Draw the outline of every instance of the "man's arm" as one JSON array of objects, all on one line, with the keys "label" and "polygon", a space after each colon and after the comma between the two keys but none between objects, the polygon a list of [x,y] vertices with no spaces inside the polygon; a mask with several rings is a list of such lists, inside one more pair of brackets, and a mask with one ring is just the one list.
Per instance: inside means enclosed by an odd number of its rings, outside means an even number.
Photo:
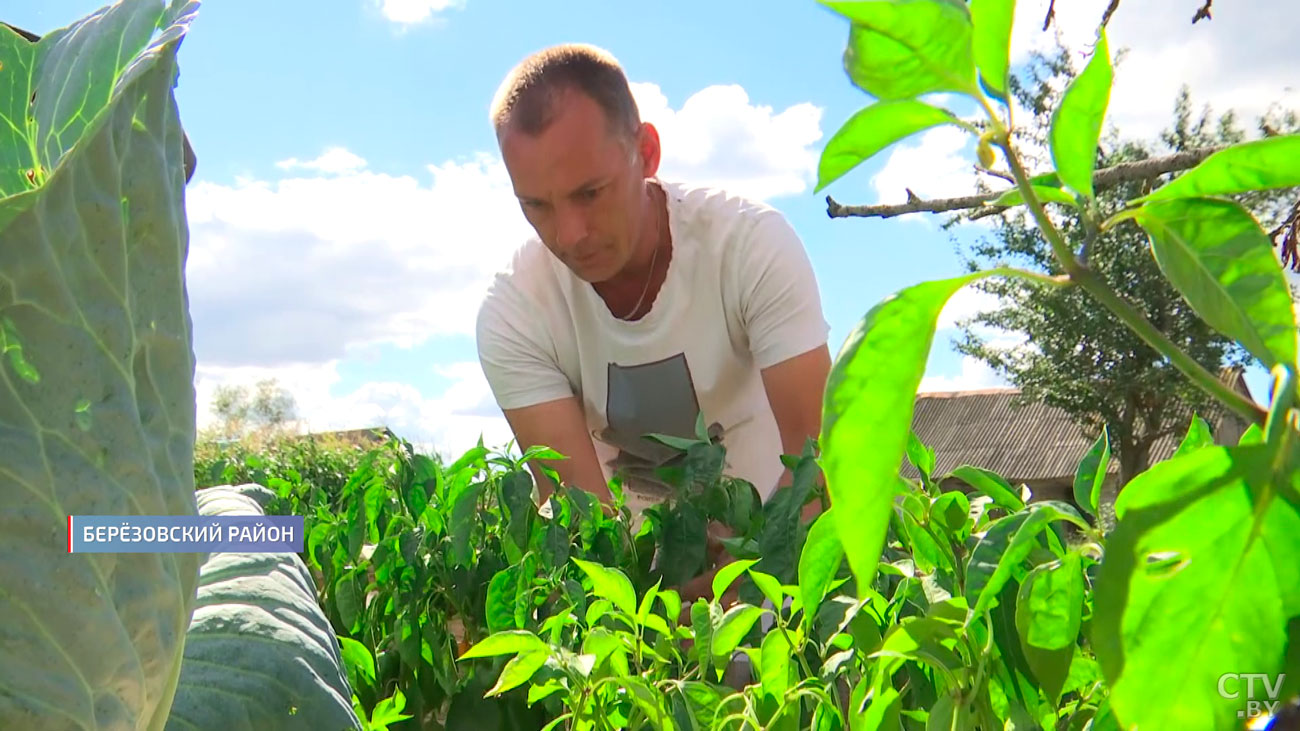
[{"label": "man's arm", "polygon": [[513,432],[521,453],[533,446],[544,445],[567,457],[563,460],[538,460],[530,463],[539,491],[540,500],[545,502],[556,488],[552,481],[538,466],[537,461],[555,469],[563,483],[592,493],[603,503],[612,504],[612,497],[590,437],[582,407],[577,397],[569,397],[520,408],[502,410]]},{"label": "man's arm", "polygon": [[[762,377],[769,402],[779,429],[784,454],[800,455],[808,438],[816,439],[820,436],[824,392],[831,365],[831,359],[828,346],[824,345],[761,370]],[[805,506],[803,516],[808,519],[821,513],[821,503],[815,502]],[[789,485],[793,478],[791,470],[787,467],[778,486]]]}]

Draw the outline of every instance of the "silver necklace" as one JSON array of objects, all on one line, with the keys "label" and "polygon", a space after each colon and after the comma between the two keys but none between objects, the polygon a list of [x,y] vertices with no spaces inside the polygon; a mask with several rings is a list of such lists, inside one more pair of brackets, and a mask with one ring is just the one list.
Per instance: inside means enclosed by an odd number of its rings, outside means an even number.
[{"label": "silver necklace", "polygon": [[662,236],[662,220],[659,216],[659,211],[655,211],[657,226],[656,231],[655,246],[649,268],[649,272],[642,292],[636,303],[629,313],[625,315],[623,319],[631,318],[640,310],[654,277],[658,251],[662,248],[661,242]]}]

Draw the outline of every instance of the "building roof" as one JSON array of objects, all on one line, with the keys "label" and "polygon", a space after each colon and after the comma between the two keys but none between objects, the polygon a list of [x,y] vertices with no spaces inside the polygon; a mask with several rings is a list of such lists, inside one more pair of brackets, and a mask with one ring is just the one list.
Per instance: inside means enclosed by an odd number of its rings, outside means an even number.
[{"label": "building roof", "polygon": [[[941,476],[962,465],[971,465],[993,471],[1014,483],[1072,478],[1080,461],[1099,435],[1085,434],[1063,410],[1040,402],[1022,399],[1020,389],[1004,388],[918,394],[914,407],[913,428],[922,442],[935,451],[936,463],[935,474]],[[1247,426],[1227,410],[1215,409],[1200,415],[1209,423],[1218,443],[1235,444]],[[1180,433],[1160,439],[1152,448],[1151,462],[1169,458],[1184,436]],[[1226,368],[1221,377],[1249,397],[1242,370]],[[902,474],[910,478],[920,477],[914,467],[905,462]],[[1112,459],[1109,472],[1118,473],[1118,462]]]}]

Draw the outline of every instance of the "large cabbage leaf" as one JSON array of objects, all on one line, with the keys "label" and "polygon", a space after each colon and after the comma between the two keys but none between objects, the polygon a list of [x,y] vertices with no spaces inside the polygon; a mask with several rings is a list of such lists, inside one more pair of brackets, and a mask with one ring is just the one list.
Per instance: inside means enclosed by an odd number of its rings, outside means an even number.
[{"label": "large cabbage leaf", "polygon": [[194,515],[193,452],[195,413],[191,330],[183,272],[189,239],[185,217],[182,131],[172,90],[177,77],[176,52],[198,3],[126,0],[32,43],[0,25],[0,496],[0,729],[160,730],[166,721],[177,683],[185,633],[193,608],[200,556],[190,553],[68,554],[69,515]]},{"label": "large cabbage leaf", "polygon": [[[246,553],[215,553],[201,566],[198,602],[187,636],[180,680],[167,730],[276,731],[339,731],[363,728],[351,705],[352,692],[343,666],[339,644],[330,624],[317,603],[314,582],[298,554]],[[202,515],[264,515],[263,506],[275,495],[262,486],[210,487],[197,492],[199,510]]]}]

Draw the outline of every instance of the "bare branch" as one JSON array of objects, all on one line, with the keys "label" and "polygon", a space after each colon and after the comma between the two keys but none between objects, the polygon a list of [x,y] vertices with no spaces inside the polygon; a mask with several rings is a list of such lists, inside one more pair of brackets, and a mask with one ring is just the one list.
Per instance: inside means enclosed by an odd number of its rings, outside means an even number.
[{"label": "bare branch", "polygon": [[1205,0],[1204,4],[1198,9],[1192,19],[1192,25],[1203,19],[1212,20],[1211,12],[1212,0]]},{"label": "bare branch", "polygon": [[1014,185],[1015,181],[1014,177],[1009,173],[994,170],[975,165],[974,168],[976,172],[986,174],[1005,181]]},{"label": "bare branch", "polygon": [[[1284,267],[1288,267],[1294,272],[1300,272],[1300,252],[1298,248],[1300,244],[1300,200],[1297,200],[1286,220],[1268,234],[1270,240],[1281,246],[1280,257]],[[1278,241],[1279,236],[1283,237]]]},{"label": "bare branch", "polygon": [[1101,23],[1103,27],[1107,26],[1112,16],[1118,8],[1120,0],[1111,0],[1102,18]]},{"label": "bare branch", "polygon": [[1047,31],[1055,17],[1055,0],[1049,0],[1049,6],[1043,25],[1043,32]]},{"label": "bare branch", "polygon": [[876,217],[887,218],[910,213],[925,212],[939,213],[949,211],[976,208],[984,205],[998,196],[1000,192],[955,198],[932,200],[917,199],[904,204],[870,205],[844,205],[835,201],[831,196],[827,195],[828,214],[830,218],[851,217]]},{"label": "bare branch", "polygon": [[[903,204],[861,205],[844,205],[827,196],[827,210],[829,218],[854,217],[873,217],[888,218],[905,214],[923,212],[936,213],[979,208],[1000,197],[1007,190],[954,198],[927,200],[916,198],[909,189],[909,201]],[[1227,146],[1212,146],[1139,161],[1122,163],[1096,171],[1093,180],[1095,189],[1100,190],[1122,183],[1148,179],[1193,167],[1212,154]],[[1003,211],[1005,207],[991,207],[984,211],[974,214],[980,218]]]}]

